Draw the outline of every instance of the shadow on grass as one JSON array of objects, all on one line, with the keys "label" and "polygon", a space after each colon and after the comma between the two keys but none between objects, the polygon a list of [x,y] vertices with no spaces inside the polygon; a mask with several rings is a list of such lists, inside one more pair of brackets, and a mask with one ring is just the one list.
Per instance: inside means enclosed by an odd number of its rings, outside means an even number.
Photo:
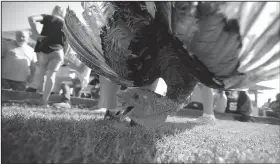
[{"label": "shadow on grass", "polygon": [[[44,116],[35,115],[33,116],[26,114],[15,114],[2,116],[2,136],[1,140],[2,146],[2,163],[50,163],[102,163],[106,162],[123,163],[147,162],[151,163],[155,161],[156,149],[156,141],[164,136],[173,135],[193,128],[197,124],[187,123],[179,123],[167,122],[155,132],[148,131],[139,127],[130,127],[128,124],[98,119],[91,119],[88,117],[83,117],[73,118],[61,117],[65,111],[63,110],[52,110],[48,109],[49,113],[40,111]],[[77,110],[72,113],[89,116],[88,113]],[[50,114],[58,116],[48,118],[44,115],[50,115]]]},{"label": "shadow on grass", "polygon": [[2,117],[2,136],[1,140],[2,146],[2,162],[5,163],[74,163],[102,163],[106,162],[122,163],[149,162],[153,162],[156,151],[155,146],[155,139],[154,134],[139,128],[132,128],[125,125],[118,125],[118,123],[107,122],[102,120],[85,120],[50,119],[35,117],[29,118],[23,115],[18,114],[12,116]]}]

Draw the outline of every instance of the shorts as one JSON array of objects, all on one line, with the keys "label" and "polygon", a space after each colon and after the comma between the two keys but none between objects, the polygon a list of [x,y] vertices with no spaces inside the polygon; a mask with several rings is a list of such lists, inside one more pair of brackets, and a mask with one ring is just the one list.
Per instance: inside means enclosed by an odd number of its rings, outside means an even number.
[{"label": "shorts", "polygon": [[54,51],[50,53],[46,54],[41,52],[37,53],[38,59],[38,63],[39,67],[44,68],[47,70],[51,70],[57,72],[62,64],[63,64],[64,60],[64,54],[63,50],[57,50],[59,51]]}]

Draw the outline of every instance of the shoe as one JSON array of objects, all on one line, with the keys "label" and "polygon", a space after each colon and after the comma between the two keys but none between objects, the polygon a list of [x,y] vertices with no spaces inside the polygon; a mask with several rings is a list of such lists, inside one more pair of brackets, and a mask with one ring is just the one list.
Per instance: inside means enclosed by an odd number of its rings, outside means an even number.
[{"label": "shoe", "polygon": [[36,92],[37,90],[37,89],[29,87],[30,88],[26,88],[25,91],[28,92]]},{"label": "shoe", "polygon": [[215,124],[216,123],[216,119],[214,115],[204,115],[202,116],[197,118],[193,120],[192,121],[199,124]]},{"label": "shoe", "polygon": [[61,102],[59,103],[54,103],[53,106],[59,108],[71,108],[71,106],[69,102]]}]

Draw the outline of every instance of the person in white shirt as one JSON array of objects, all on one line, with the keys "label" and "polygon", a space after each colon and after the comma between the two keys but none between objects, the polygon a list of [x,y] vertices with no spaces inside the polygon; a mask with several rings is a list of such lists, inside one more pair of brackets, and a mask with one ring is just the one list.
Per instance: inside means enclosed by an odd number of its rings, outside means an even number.
[{"label": "person in white shirt", "polygon": [[24,91],[26,87],[26,84],[31,81],[34,75],[37,60],[37,56],[35,52],[34,53],[34,49],[27,44],[30,36],[30,31],[26,31],[22,30],[24,31],[17,31],[16,34],[16,39],[14,40],[8,40],[2,39],[2,51],[1,56],[2,60],[1,65],[2,63],[2,86],[1,84],[2,89],[10,89],[15,90]]}]

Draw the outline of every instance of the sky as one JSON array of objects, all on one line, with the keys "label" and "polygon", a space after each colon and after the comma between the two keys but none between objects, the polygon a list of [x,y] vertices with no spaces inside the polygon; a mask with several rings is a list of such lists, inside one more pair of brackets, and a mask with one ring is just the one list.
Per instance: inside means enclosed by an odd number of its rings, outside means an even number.
[{"label": "sky", "polygon": [[[44,14],[50,14],[55,5],[60,5],[66,8],[69,6],[72,10],[76,11],[77,14],[82,12],[82,8],[79,2],[2,2],[2,31],[13,31],[25,29],[29,29],[30,27],[28,21],[28,17],[33,15]],[[270,87],[276,88],[275,90],[265,91],[264,92],[264,93],[259,95],[259,101],[258,106],[262,105],[269,98],[275,99],[275,95],[279,92],[279,79],[275,79],[277,80],[273,80],[266,82],[259,83],[261,84]],[[268,5],[265,7],[269,10],[277,10],[279,13],[279,6],[276,5],[272,3]],[[164,92],[166,89],[165,83],[161,80],[160,82],[160,86],[157,88],[158,92]],[[250,31],[254,32],[259,30],[261,29],[253,29]],[[77,15],[78,17],[81,15]]]},{"label": "sky", "polygon": [[2,31],[12,31],[31,28],[30,27],[28,21],[28,17],[33,15],[46,14],[51,14],[52,10],[56,4],[64,7],[67,8],[68,6],[75,11],[81,11],[82,9],[80,2],[2,2]]}]

